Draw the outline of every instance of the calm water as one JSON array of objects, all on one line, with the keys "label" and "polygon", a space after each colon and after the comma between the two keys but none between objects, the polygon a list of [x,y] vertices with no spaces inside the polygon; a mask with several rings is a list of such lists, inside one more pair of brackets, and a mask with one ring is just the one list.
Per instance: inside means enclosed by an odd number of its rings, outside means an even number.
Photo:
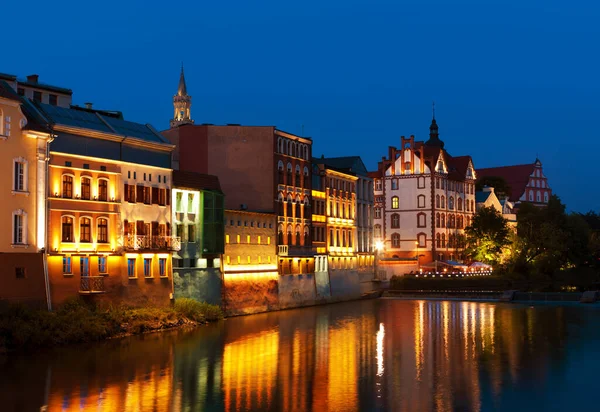
[{"label": "calm water", "polygon": [[130,411],[329,410],[333,411],[376,410],[413,411],[570,410],[584,406],[594,411],[600,382],[600,307],[573,305],[525,305],[459,302],[409,301],[382,299],[341,304],[236,318],[193,330],[143,336],[86,347],[72,347],[48,353],[0,358],[0,411],[38,411],[45,404],[49,411]]}]

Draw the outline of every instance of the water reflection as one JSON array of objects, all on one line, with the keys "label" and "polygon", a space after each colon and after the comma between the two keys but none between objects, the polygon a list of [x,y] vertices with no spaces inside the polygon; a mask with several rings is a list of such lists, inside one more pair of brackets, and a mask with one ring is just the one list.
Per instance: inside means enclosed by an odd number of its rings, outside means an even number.
[{"label": "water reflection", "polygon": [[485,303],[381,300],[357,302],[238,318],[194,330],[150,335],[86,347],[67,348],[33,356],[11,355],[0,358],[0,403],[3,411],[39,410],[45,404],[49,411],[197,411],[277,410],[296,411],[407,410],[474,411],[494,409],[572,409],[589,396],[600,362],[595,354],[600,335],[595,326],[600,319],[600,309],[592,307],[543,305],[534,307]]}]

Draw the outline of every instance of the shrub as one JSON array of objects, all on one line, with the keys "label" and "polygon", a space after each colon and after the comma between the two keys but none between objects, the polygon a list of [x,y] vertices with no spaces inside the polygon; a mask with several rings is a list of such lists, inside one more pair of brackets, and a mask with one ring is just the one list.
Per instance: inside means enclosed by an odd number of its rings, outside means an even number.
[{"label": "shrub", "polygon": [[200,302],[189,298],[180,298],[175,300],[174,309],[177,313],[189,319],[197,322],[201,322],[208,319],[209,321],[221,319],[224,315],[218,306],[209,304],[204,302]]}]

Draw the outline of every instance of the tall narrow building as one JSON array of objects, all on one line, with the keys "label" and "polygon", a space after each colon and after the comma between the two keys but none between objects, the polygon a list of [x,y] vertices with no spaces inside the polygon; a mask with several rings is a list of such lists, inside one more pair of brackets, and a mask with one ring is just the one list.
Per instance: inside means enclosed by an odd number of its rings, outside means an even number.
[{"label": "tall narrow building", "polygon": [[191,96],[187,94],[187,91],[184,73],[183,65],[182,65],[177,93],[173,98],[174,114],[174,118],[170,122],[170,127],[173,128],[185,124],[193,124],[194,122],[191,118]]}]

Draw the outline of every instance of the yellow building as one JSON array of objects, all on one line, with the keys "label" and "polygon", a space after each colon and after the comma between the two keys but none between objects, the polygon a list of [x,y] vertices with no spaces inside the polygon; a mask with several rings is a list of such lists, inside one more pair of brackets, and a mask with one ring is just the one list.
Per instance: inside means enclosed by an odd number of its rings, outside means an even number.
[{"label": "yellow building", "polygon": [[33,107],[15,92],[13,85],[0,78],[0,149],[4,159],[2,163],[3,173],[1,173],[2,201],[0,205],[0,213],[2,225],[0,232],[0,263],[3,273],[0,283],[0,300],[28,303],[37,306],[47,306],[47,298],[44,266],[45,224],[45,164],[48,135],[37,131],[29,125],[25,113]]}]

